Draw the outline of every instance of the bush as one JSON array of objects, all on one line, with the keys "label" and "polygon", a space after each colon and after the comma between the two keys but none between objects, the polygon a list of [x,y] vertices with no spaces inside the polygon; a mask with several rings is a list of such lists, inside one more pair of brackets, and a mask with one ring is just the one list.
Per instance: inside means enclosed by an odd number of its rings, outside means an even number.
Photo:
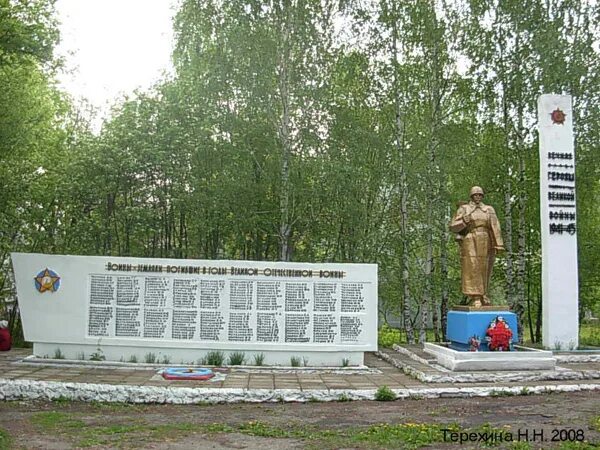
[{"label": "bush", "polygon": [[392,401],[396,400],[397,396],[390,388],[384,385],[377,390],[375,394],[375,400],[378,401]]},{"label": "bush", "polygon": [[384,347],[391,347],[395,344],[399,344],[405,342],[404,336],[399,329],[395,329],[386,324],[384,324],[378,331],[378,342],[379,346]]},{"label": "bush", "polygon": [[228,360],[228,365],[243,365],[245,361],[245,356],[244,352],[234,352],[229,355]]},{"label": "bush", "polygon": [[300,367],[301,363],[301,361],[300,357],[292,356],[290,359],[290,365],[293,367]]},{"label": "bush", "polygon": [[254,354],[253,358],[254,360],[254,365],[258,366],[262,366],[264,365],[265,355],[264,353],[260,353],[258,354]]},{"label": "bush", "polygon": [[223,352],[221,351],[211,351],[206,354],[206,355],[202,360],[204,364],[214,366],[222,366],[225,360],[225,356]]},{"label": "bush", "polygon": [[145,363],[152,364],[154,364],[157,360],[157,358],[155,354],[151,352],[145,355]]}]

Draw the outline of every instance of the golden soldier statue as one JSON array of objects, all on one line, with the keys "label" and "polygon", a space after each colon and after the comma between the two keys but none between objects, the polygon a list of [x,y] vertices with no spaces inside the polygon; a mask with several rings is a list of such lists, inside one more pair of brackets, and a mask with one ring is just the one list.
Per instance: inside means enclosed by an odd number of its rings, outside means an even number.
[{"label": "golden soldier statue", "polygon": [[470,192],[470,202],[460,206],[450,225],[450,230],[455,233],[460,244],[460,249],[462,280],[462,292],[469,297],[471,306],[478,307],[491,305],[488,295],[488,290],[496,252],[504,250],[500,227],[494,208],[481,202],[484,195],[483,189],[478,186],[473,186]]}]

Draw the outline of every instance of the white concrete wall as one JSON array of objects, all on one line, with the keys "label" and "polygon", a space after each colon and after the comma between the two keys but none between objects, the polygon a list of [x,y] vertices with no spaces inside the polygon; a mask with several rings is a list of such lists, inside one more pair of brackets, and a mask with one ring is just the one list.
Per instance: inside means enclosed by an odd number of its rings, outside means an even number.
[{"label": "white concrete wall", "polygon": [[[321,264],[242,261],[216,261],[73,256],[13,253],[12,257],[25,339],[34,343],[34,350],[37,356],[52,356],[58,348],[68,358],[77,359],[83,353],[86,359],[99,348],[107,360],[129,360],[133,355],[142,362],[146,354],[151,353],[174,362],[194,362],[211,350],[223,350],[226,354],[236,351],[244,352],[249,363],[255,353],[265,353],[265,363],[289,365],[291,356],[307,359],[309,365],[340,365],[346,357],[352,365],[363,364],[363,352],[377,350],[377,266],[370,264]],[[107,336],[90,335],[90,280],[92,275],[125,277],[138,279],[143,296],[145,276],[161,277],[171,284],[173,279],[220,280],[224,282],[221,296],[222,304],[219,310],[225,319],[224,329],[219,336],[219,340],[201,340],[196,333],[192,339],[173,339],[169,332],[158,338],[116,336],[114,320],[107,329]],[[287,282],[306,282],[308,303],[305,314],[311,317],[307,334],[309,342],[286,342],[285,335],[285,298],[278,298],[279,309],[275,310],[280,330],[277,342],[261,342],[256,337],[256,288],[253,293],[252,307],[247,310],[255,334],[247,341],[231,341],[227,334],[227,319],[232,311],[228,303],[229,285],[232,280],[275,281],[282,282],[284,290]],[[323,282],[357,284],[361,286],[362,307],[356,312],[342,311],[339,287],[334,311],[327,313],[314,311],[314,285]],[[174,266],[212,267],[221,268],[258,268],[259,275],[226,275],[166,273],[108,270],[108,262],[115,264]],[[313,342],[313,318],[318,314],[328,315],[337,322],[336,338],[330,343]],[[60,288],[55,292],[37,292],[33,278],[46,267],[61,276]],[[361,332],[352,343],[342,339],[340,322],[344,316],[360,319]],[[264,269],[290,269],[312,271],[313,277],[303,277],[264,275]],[[343,278],[327,278],[320,271],[343,272]],[[173,298],[167,298],[164,311],[173,311]],[[144,314],[140,314],[143,328]]]}]

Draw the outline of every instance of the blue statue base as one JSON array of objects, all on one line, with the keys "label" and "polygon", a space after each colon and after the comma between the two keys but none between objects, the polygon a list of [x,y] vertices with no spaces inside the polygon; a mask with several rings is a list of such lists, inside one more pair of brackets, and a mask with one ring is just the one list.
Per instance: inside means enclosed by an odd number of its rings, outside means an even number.
[{"label": "blue statue base", "polygon": [[[512,342],[518,342],[517,325],[517,318],[516,314],[501,309],[495,310],[491,309],[483,311],[449,311],[447,318],[447,326],[446,335],[447,339],[450,343],[450,348],[460,351],[473,351],[470,341],[473,336],[476,336],[480,343],[478,351],[490,351],[486,339],[486,332],[492,321],[501,316],[508,325],[512,333]],[[513,349],[511,344],[510,349]]]}]

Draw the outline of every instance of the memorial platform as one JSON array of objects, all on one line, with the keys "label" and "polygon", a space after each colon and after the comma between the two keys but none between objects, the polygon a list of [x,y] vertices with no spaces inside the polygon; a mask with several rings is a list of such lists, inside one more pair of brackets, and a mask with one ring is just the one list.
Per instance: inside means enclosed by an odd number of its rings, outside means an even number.
[{"label": "memorial platform", "polygon": [[588,353],[585,358],[564,354],[558,360],[555,370],[512,372],[470,372],[454,373],[440,366],[418,344],[365,353],[365,368],[322,369],[316,368],[239,368],[229,367],[219,371],[220,375],[215,381],[181,380],[171,381],[163,379],[159,373],[160,365],[106,365],[90,362],[79,364],[63,360],[30,361],[31,349],[18,349],[0,353],[0,400],[25,400],[29,399],[146,403],[262,402],[287,401],[335,401],[341,398],[356,400],[372,400],[380,387],[386,386],[394,390],[399,398],[432,398],[444,396],[464,397],[589,390],[600,390],[600,353]]}]

